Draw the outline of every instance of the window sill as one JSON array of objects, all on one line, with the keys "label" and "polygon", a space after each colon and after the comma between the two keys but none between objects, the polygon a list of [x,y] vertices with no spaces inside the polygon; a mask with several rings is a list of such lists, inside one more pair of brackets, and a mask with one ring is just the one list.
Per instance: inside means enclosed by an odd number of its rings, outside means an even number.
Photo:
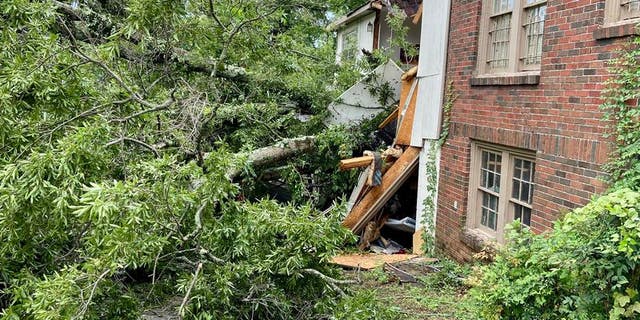
[{"label": "window sill", "polygon": [[596,40],[601,40],[605,39],[623,37],[633,35],[640,35],[639,31],[636,27],[640,21],[640,20],[633,20],[629,21],[620,22],[616,23],[606,24],[595,30],[593,35]]},{"label": "window sill", "polygon": [[470,79],[470,86],[494,86],[517,85],[535,85],[539,84],[540,80],[540,74],[539,70],[534,72],[524,72],[505,74],[495,74],[475,76]]},{"label": "window sill", "polygon": [[460,235],[460,239],[463,243],[471,248],[474,252],[479,252],[485,249],[488,245],[496,243],[496,239],[488,235],[484,232],[478,229],[465,228]]}]

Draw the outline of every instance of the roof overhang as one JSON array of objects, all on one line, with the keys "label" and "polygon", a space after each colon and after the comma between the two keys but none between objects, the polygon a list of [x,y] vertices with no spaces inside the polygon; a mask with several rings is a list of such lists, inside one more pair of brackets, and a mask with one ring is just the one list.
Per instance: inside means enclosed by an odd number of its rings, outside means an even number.
[{"label": "roof overhang", "polygon": [[373,12],[378,11],[382,9],[383,5],[380,1],[370,1],[364,5],[339,18],[328,26],[326,30],[333,31],[339,29],[352,22],[356,20]]}]

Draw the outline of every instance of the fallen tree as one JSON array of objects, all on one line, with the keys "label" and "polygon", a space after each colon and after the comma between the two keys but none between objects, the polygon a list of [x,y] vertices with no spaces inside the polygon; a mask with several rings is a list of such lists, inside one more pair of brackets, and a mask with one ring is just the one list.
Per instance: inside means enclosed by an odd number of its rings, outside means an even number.
[{"label": "fallen tree", "polygon": [[[327,6],[309,0],[277,1],[36,1],[8,0],[0,2],[3,31],[0,35],[0,172],[0,305],[3,317],[26,319],[137,319],[143,310],[179,294],[178,312],[185,318],[242,319],[306,319],[331,318],[334,309],[351,301],[335,271],[326,263],[339,247],[353,237],[340,226],[337,210],[326,215],[304,202],[281,204],[256,193],[248,202],[243,187],[232,181],[245,169],[272,165],[304,170],[311,150],[335,155],[333,142],[350,139],[335,131],[323,132],[320,116],[326,103],[336,94],[328,90],[335,80],[326,76],[340,70],[333,63],[332,47],[323,31]],[[305,123],[294,116],[303,111],[319,117]],[[371,306],[354,304],[349,310]],[[303,54],[288,55],[290,49]]]}]

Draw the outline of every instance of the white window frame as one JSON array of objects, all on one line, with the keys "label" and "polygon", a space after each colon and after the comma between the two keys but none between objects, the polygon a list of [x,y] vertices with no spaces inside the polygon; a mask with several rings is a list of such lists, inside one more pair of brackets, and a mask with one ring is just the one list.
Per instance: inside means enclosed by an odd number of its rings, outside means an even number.
[{"label": "white window frame", "polygon": [[354,59],[352,62],[358,59],[359,55],[358,49],[359,45],[360,38],[359,29],[359,25],[356,23],[355,25],[348,28],[341,32],[340,41],[340,50],[338,56],[339,61],[343,61],[345,50],[346,36],[352,33],[356,34],[355,35],[356,43],[356,49]]},{"label": "white window frame", "polygon": [[640,10],[638,10],[638,13],[634,15],[625,15],[623,5],[629,2],[634,2],[640,6],[640,1],[634,0],[635,1],[623,0],[607,0],[605,3],[605,17],[604,21],[606,26],[610,26],[628,24],[636,23],[640,22]]},{"label": "white window frame", "polygon": [[[481,142],[473,141],[471,151],[471,164],[469,182],[466,228],[480,231],[487,236],[487,238],[494,239],[499,243],[504,243],[505,239],[504,229],[506,225],[514,220],[515,208],[515,204],[521,205],[532,210],[532,204],[517,200],[512,198],[514,169],[514,163],[516,159],[520,159],[532,162],[534,166],[534,171],[531,176],[531,201],[533,198],[533,193],[535,189],[535,155],[536,154],[518,149],[497,146]],[[481,185],[481,177],[482,155],[483,150],[501,155],[500,190],[497,192],[485,189]],[[498,196],[498,213],[495,231],[481,223],[482,213],[482,193],[487,192]]]},{"label": "white window frame", "polygon": [[[525,65],[523,62],[526,49],[526,39],[524,25],[526,16],[525,11],[533,7],[542,6],[547,6],[547,0],[513,0],[513,7],[509,10],[497,13],[493,13],[493,4],[494,0],[482,0],[482,7],[478,46],[477,75],[490,75],[494,74],[511,75],[516,75],[530,73],[539,74],[541,64],[529,65]],[[490,56],[490,33],[491,18],[510,12],[511,17],[508,52],[507,56],[508,60],[507,66],[503,68],[491,68],[488,59]]]}]

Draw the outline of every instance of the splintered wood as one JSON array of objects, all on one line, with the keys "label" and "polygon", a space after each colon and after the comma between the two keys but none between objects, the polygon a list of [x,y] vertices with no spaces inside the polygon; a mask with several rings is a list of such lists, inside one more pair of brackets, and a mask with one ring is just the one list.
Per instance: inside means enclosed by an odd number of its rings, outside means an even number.
[{"label": "splintered wood", "polygon": [[398,129],[397,131],[395,143],[398,145],[410,145],[412,135],[416,104],[418,89],[418,79],[414,77],[417,72],[417,68],[415,67],[403,76],[401,87],[400,102],[399,108],[400,108]]},{"label": "splintered wood", "polygon": [[[402,74],[400,102],[396,110],[383,121],[379,127],[384,128],[396,119],[396,136],[392,145],[381,155],[386,164],[381,168],[382,180],[380,185],[374,186],[370,183],[368,189],[363,189],[364,185],[360,183],[353,192],[349,202],[349,213],[343,221],[344,226],[351,229],[355,234],[360,234],[369,221],[378,213],[417,167],[421,148],[410,146],[412,135],[418,89],[417,66]],[[358,158],[348,159],[340,161],[340,170],[346,170],[356,168],[371,167],[374,157],[367,155]]]},{"label": "splintered wood", "polygon": [[383,266],[386,264],[392,264],[413,259],[418,257],[418,255],[408,254],[396,254],[392,255],[380,254],[346,254],[334,257],[331,262],[332,263],[340,266],[353,268],[355,269],[359,268],[364,270],[368,270]]},{"label": "splintered wood", "polygon": [[341,160],[339,166],[340,170],[344,171],[345,170],[349,170],[355,168],[365,167],[369,166],[374,159],[374,157],[372,156],[362,156],[364,157],[353,158],[351,159]]},{"label": "splintered wood", "polygon": [[406,180],[410,174],[417,166],[420,148],[408,147],[402,155],[383,176],[381,185],[370,190],[364,196],[352,209],[343,222],[344,226],[351,229],[355,233],[359,233],[370,219],[377,213]]}]

